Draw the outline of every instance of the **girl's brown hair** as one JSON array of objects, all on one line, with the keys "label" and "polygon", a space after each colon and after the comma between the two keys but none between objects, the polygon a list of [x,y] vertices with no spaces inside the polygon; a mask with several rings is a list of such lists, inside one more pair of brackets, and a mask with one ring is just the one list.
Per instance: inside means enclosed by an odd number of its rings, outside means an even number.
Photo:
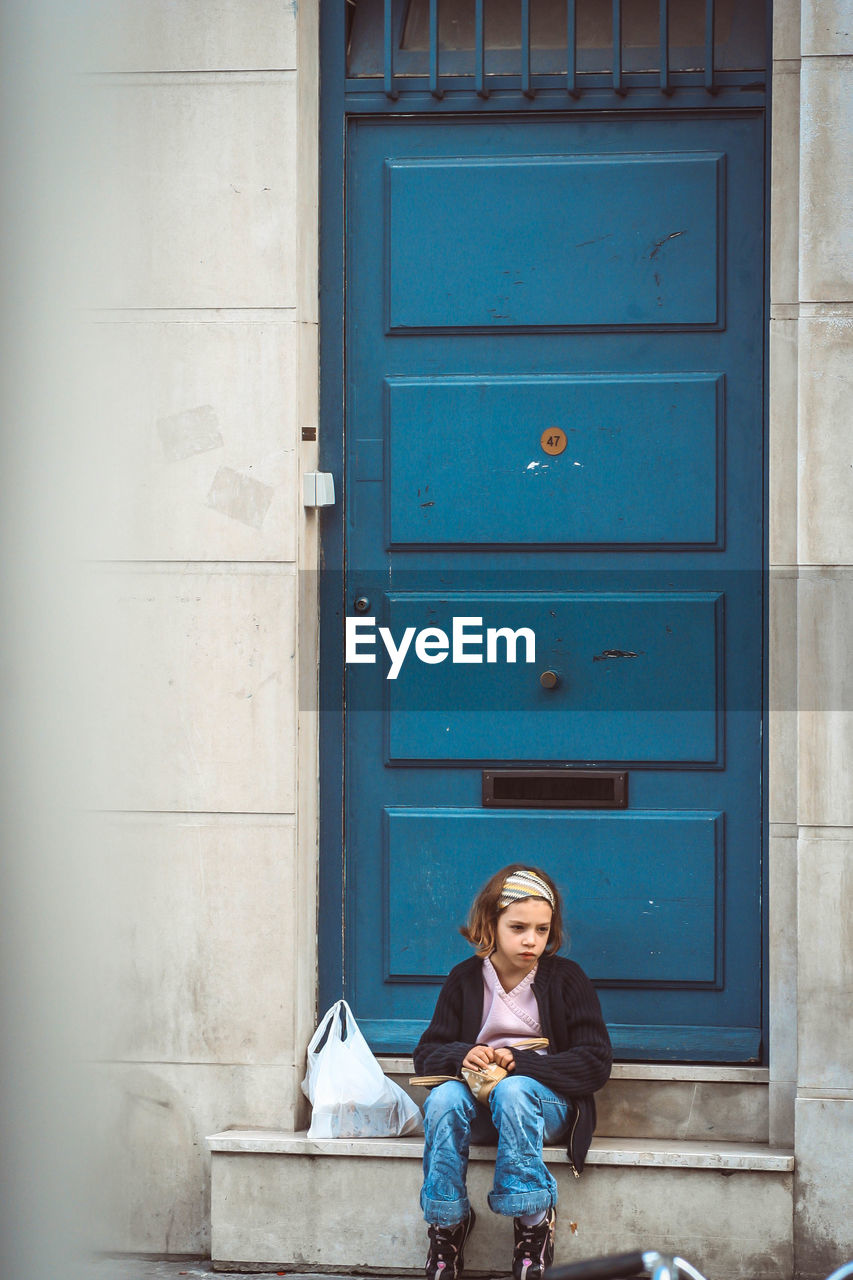
[{"label": "girl's brown hair", "polygon": [[553,881],[544,871],[526,863],[514,863],[505,867],[493,875],[480,891],[472,904],[466,925],[460,928],[460,932],[475,948],[477,956],[486,957],[495,950],[496,925],[501,909],[498,904],[506,878],[515,872],[525,870],[532,872],[546,883],[552,892],[554,904],[548,941],[545,950],[546,956],[557,952],[563,942],[562,906],[559,892]]}]

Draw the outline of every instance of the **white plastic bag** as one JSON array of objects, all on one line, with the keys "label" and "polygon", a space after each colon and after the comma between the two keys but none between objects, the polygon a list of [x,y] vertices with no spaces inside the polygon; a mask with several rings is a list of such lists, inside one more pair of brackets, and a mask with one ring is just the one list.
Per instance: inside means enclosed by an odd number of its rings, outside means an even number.
[{"label": "white plastic bag", "polygon": [[335,1003],[323,1017],[308,1047],[307,1073],[302,1083],[303,1091],[312,1103],[312,1117],[307,1137],[384,1137],[408,1135],[423,1131],[420,1109],[397,1084],[386,1076],[368,1046],[347,1003],[342,1000]]}]

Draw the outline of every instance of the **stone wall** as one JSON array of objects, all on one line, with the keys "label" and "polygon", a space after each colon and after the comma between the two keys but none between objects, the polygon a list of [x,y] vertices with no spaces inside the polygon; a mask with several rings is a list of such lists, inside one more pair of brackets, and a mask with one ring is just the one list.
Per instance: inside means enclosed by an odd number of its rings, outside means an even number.
[{"label": "stone wall", "polygon": [[[788,86],[777,99],[782,117],[792,127],[788,176],[773,213],[785,239],[793,244],[795,174],[799,192],[796,276],[791,251],[774,312],[786,351],[788,418],[797,404],[797,506],[788,505],[787,529],[776,549],[780,564],[796,567],[797,778],[780,821],[796,827],[784,829],[785,861],[797,863],[797,1042],[795,1115],[796,1192],[795,1231],[798,1276],[821,1277],[853,1254],[853,1230],[849,1210],[850,1153],[853,1148],[853,794],[848,770],[853,748],[853,684],[850,677],[849,637],[853,623],[853,389],[850,342],[853,337],[853,93],[853,12],[849,3],[803,3],[800,23],[791,21],[779,38],[780,81]],[[793,165],[793,140],[799,147],[798,175]],[[796,401],[792,396],[796,348]],[[791,476],[793,458],[783,464]]]},{"label": "stone wall", "polygon": [[209,1133],[235,1123],[292,1127],[298,1116],[303,1051],[313,1025],[316,978],[316,717],[300,713],[296,654],[303,656],[301,702],[311,707],[316,649],[316,603],[297,570],[316,556],[316,517],[301,508],[301,470],[316,465],[316,445],[302,445],[300,428],[317,422],[317,6],[266,0],[142,0],[108,8],[92,56],[93,171],[97,182],[91,352],[101,469],[87,551],[99,566],[93,575],[103,730],[96,743],[94,806],[99,810],[94,875],[107,890],[94,958],[106,988],[96,1003],[98,1244],[113,1250],[203,1254],[209,1249]]}]

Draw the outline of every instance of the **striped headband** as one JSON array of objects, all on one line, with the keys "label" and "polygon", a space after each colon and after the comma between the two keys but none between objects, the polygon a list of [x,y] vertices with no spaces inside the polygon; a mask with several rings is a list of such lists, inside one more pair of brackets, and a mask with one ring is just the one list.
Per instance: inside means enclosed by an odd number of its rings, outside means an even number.
[{"label": "striped headband", "polygon": [[502,909],[517,901],[530,897],[542,898],[548,902],[553,910],[555,906],[554,895],[546,883],[536,874],[528,870],[522,870],[511,873],[504,882],[498,903],[498,909]]}]

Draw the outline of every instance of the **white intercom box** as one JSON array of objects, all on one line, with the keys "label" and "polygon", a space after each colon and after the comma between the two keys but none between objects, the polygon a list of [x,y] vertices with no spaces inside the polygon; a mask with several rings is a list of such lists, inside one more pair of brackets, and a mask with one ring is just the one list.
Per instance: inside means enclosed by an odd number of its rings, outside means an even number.
[{"label": "white intercom box", "polygon": [[303,506],[308,507],[320,507],[334,505],[335,501],[334,482],[332,473],[313,471],[303,474]]}]

